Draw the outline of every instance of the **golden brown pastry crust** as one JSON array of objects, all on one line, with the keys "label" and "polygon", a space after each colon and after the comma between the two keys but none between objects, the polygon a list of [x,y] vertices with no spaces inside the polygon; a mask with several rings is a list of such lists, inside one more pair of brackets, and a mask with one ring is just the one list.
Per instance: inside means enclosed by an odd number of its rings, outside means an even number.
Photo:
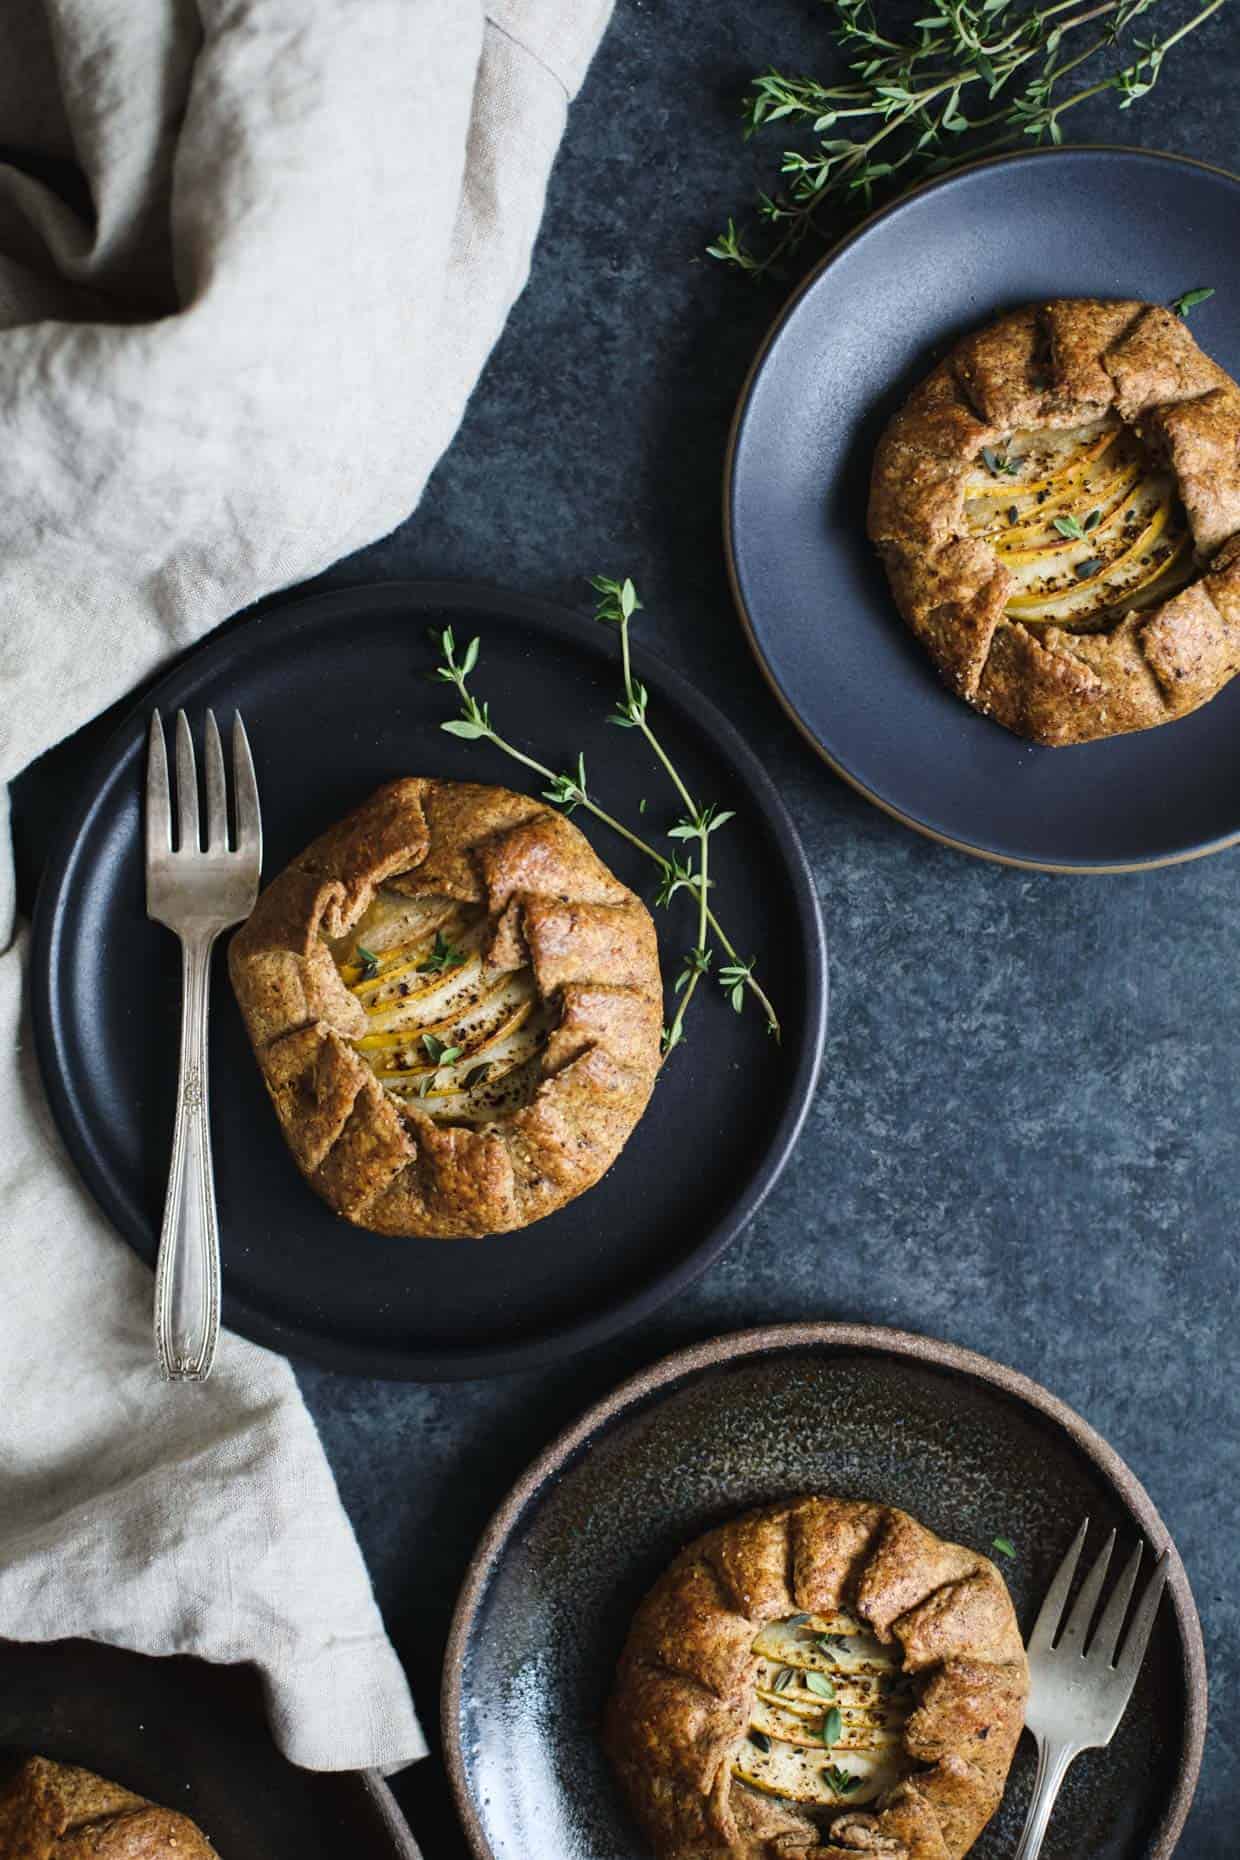
[{"label": "golden brown pastry crust", "polygon": [[[640,1606],[632,1625],[606,1715],[605,1744],[638,1819],[661,1860],[852,1860],[859,1854],[883,1855],[885,1860],[960,1860],[997,1808],[1023,1721],[1029,1671],[1010,1598],[998,1570],[981,1554],[940,1540],[905,1513],[888,1507],[825,1497],[810,1497],[750,1513],[700,1538],[681,1552]],[[747,1728],[754,1694],[754,1638],[765,1624],[802,1612],[829,1615],[842,1608],[867,1624],[880,1641],[898,1646],[904,1672],[917,1676],[918,1703],[904,1730],[904,1751],[916,1769],[867,1810],[842,1808],[826,1829],[795,1805],[751,1790],[730,1775],[730,1761]]]},{"label": "golden brown pastry crust", "polygon": [[29,1759],[0,1791],[0,1860],[219,1860],[216,1851],[192,1821],[83,1769],[36,1757]]},{"label": "golden brown pastry crust", "polygon": [[[868,528],[883,558],[898,608],[950,687],[971,705],[1023,736],[1052,746],[1080,742],[1170,722],[1207,702],[1240,668],[1240,562],[1228,548],[1240,534],[1240,389],[1197,345],[1180,316],[1145,303],[1061,300],[1019,310],[963,340],[920,385],[888,426],[878,446],[872,477]],[[989,544],[967,533],[963,481],[978,452],[1014,431],[1072,427],[1112,412],[1132,428],[1177,480],[1195,546],[1199,578],[1159,607],[1125,613],[1109,632],[1086,634],[1026,625],[1003,613],[1011,577]]]},{"label": "golden brown pastry crust", "polygon": [[[596,1182],[616,1158],[647,1104],[659,1064],[662,1000],[654,927],[644,905],[612,876],[577,828],[546,804],[501,788],[409,777],[389,784],[316,841],[267,887],[229,949],[231,978],[262,1073],[293,1155],[310,1185],[347,1219],[371,1231],[398,1236],[468,1237],[513,1230],[548,1214]],[[341,977],[325,938],[342,936],[359,920],[381,882],[411,897],[443,896],[486,909],[486,962],[497,974],[529,964],[540,999],[554,1010],[555,1024],[542,1051],[539,1085],[526,1107],[476,1127],[438,1124],[414,1103],[400,1103],[385,1091],[348,1041],[363,1030],[363,1012]]]}]

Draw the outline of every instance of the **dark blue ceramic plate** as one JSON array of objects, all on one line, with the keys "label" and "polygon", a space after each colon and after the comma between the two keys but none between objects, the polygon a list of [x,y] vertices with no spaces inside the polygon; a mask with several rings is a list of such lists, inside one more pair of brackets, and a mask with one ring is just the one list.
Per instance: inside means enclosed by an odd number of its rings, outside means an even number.
[{"label": "dark blue ceramic plate", "polygon": [[725,473],[725,517],[735,598],[759,661],[793,721],[841,776],[905,824],[968,852],[1040,869],[1116,871],[1178,861],[1220,850],[1240,839],[1240,679],[1199,712],[1168,727],[1088,745],[1051,750],[1027,744],[949,695],[896,611],[864,527],[871,457],[882,427],[919,379],[960,335],[1009,309],[1040,298],[1094,296],[1168,302],[1194,286],[1213,285],[1216,295],[1193,312],[1192,332],[1221,365],[1240,378],[1240,179],[1180,158],[1120,149],[1067,149],[1000,158],[931,183],[873,218],[825,259],[782,314],[761,350],[741,398]]},{"label": "dark blue ceramic plate", "polygon": [[[825,952],[816,894],[796,832],[769,778],[730,724],[670,669],[638,650],[633,657],[665,741],[695,793],[737,813],[712,842],[712,863],[737,949],[758,954],[785,1030],[778,1046],[753,1010],[737,1016],[716,984],[699,990],[686,1040],[662,1073],[651,1105],[616,1165],[587,1195],[521,1232],[481,1241],[399,1240],[367,1234],[341,1220],[305,1185],[284,1145],[218,956],[212,1007],[211,1098],[222,1246],[224,1322],[272,1347],[364,1375],[433,1379],[499,1373],[568,1353],[634,1322],[706,1267],[750,1219],[790,1155],[816,1083],[827,1017]],[[558,769],[584,751],[592,787],[622,819],[639,820],[656,840],[676,819],[653,759],[605,721],[618,693],[615,639],[589,620],[517,595],[455,584],[389,584],[322,594],[250,617],[194,653],[142,700],[87,778],[42,878],[31,953],[34,1025],[47,1094],[68,1149],[107,1215],[148,1261],[157,1243],[168,1162],[179,1022],[179,952],[174,938],[145,917],[140,808],[149,709],[243,714],[253,746],[262,803],[267,877],[384,781],[411,772],[537,789],[544,784],[491,748],[443,734],[438,725],[456,709],[425,635],[432,624],[482,639],[474,686],[503,730]],[[580,813],[577,818],[620,878],[651,899],[654,867]],[[664,977],[671,983],[693,929],[681,898],[657,916]]]},{"label": "dark blue ceramic plate", "polygon": [[[872,1327],[805,1323],[742,1333],[686,1349],[630,1379],[552,1444],[516,1485],[482,1539],[458,1601],[445,1662],[442,1725],[446,1761],[472,1852],[483,1860],[649,1860],[608,1773],[598,1740],[599,1719],[634,1607],[675,1553],[701,1531],[754,1506],[814,1490],[899,1505],[946,1538],[976,1547],[1001,1562],[1027,1637],[1047,1586],[1083,1516],[1092,1520],[1091,1550],[1112,1527],[1122,1543],[1167,1547],[1166,1529],[1134,1474],[1083,1420],[1037,1384],[983,1357],[929,1339]],[[1206,1715],[1205,1653],[1184,1566],[1170,1546],[1170,1581],[1136,1690],[1113,1744],[1074,1763],[1049,1833],[1043,1860],[1168,1860],[1184,1824],[1200,1766]],[[1034,1777],[1033,1741],[1023,1738],[1001,1810],[972,1850],[972,1860],[1008,1860],[1016,1848]],[[1010,1539],[1016,1554],[1007,1562],[992,1549],[996,1535]]]}]

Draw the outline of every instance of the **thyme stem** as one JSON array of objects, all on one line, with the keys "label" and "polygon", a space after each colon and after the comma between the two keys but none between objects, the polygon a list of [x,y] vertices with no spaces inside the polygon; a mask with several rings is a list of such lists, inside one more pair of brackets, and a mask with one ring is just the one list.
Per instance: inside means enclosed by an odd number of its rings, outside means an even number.
[{"label": "thyme stem", "polygon": [[587,787],[583,757],[579,756],[576,775],[560,774],[501,735],[490,721],[489,705],[476,699],[467,683],[478,661],[479,641],[472,640],[459,661],[451,627],[436,635],[441,656],[436,675],[452,685],[460,698],[461,715],[440,725],[448,733],[487,743],[549,783],[544,796],[571,812],[579,805],[656,866],[660,876],[660,903],[668,903],[677,890],[687,890],[697,904],[697,941],[686,960],[676,1013],[663,1036],[666,1052],[682,1039],[685,1016],[702,975],[709,970],[711,933],[731,962],[719,978],[730,993],[734,1007],[739,1007],[739,995],[748,992],[761,1007],[769,1031],[778,1039],[782,1030],[773,1004],[753,973],[754,964],[743,960],[709,903],[709,835],[731,816],[698,805],[647,719],[647,693],[632,671],[629,624],[640,604],[630,582],[612,583],[600,578],[594,586],[604,592],[596,616],[619,626],[625,700],[612,720],[639,729],[686,807],[686,820],[673,835],[692,838],[697,848],[697,869],[668,857],[594,799]]}]

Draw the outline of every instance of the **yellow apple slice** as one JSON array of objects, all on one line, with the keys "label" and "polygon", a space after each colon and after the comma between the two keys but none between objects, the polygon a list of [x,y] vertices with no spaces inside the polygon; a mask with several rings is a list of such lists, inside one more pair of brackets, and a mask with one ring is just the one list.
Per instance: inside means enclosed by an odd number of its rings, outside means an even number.
[{"label": "yellow apple slice", "polygon": [[819,1745],[817,1752],[767,1738],[759,1732],[764,1748],[747,1736],[732,1760],[732,1773],[742,1782],[759,1791],[807,1805],[833,1806],[866,1804],[899,1781],[909,1768],[897,1747],[889,1746],[877,1750],[829,1751]]},{"label": "yellow apple slice", "polygon": [[882,1670],[858,1671],[848,1676],[837,1669],[830,1674],[799,1669],[760,1658],[755,1679],[756,1698],[795,1717],[820,1720],[826,1708],[835,1703],[843,1712],[858,1711],[869,1714],[877,1722],[899,1722],[907,1715],[907,1704],[894,1663]]},{"label": "yellow apple slice", "polygon": [[415,1093],[406,1094],[406,1102],[422,1105],[439,1123],[485,1124],[518,1111],[531,1101],[542,1079],[541,1056],[543,1035],[529,1022],[518,1036],[507,1061],[489,1072],[470,1087],[453,1092],[437,1091],[422,1099]]},{"label": "yellow apple slice", "polygon": [[[751,1712],[749,1725],[771,1738],[806,1748],[823,1749],[823,1723],[832,1706],[820,1702],[817,1719],[783,1709],[764,1698],[757,1698]],[[836,1704],[835,1709],[840,1713],[840,1732],[831,1747],[832,1751],[860,1750],[900,1744],[903,1720],[887,1723],[881,1706],[847,1706]]]},{"label": "yellow apple slice", "polygon": [[442,1022],[461,1018],[473,1011],[489,993],[495,979],[486,969],[479,952],[475,951],[461,964],[443,971],[434,979],[436,986],[423,986],[421,977],[413,976],[394,982],[390,991],[367,1007],[368,1034],[376,1035],[419,1029],[432,1029]]},{"label": "yellow apple slice", "polygon": [[461,905],[457,900],[441,897],[411,899],[381,888],[360,920],[345,937],[332,940],[330,945],[333,956],[348,986],[366,980],[367,964],[356,955],[360,947],[379,959],[381,963],[390,962],[398,951],[433,945],[435,933],[461,917]]},{"label": "yellow apple slice", "polygon": [[772,1662],[796,1669],[831,1674],[896,1675],[900,1669],[894,1651],[883,1645],[851,1616],[839,1614],[832,1616],[808,1616],[771,1623],[762,1629],[753,1644],[755,1653]]},{"label": "yellow apple slice", "polygon": [[1009,601],[1006,611],[1020,621],[1079,624],[1124,606],[1144,587],[1162,577],[1191,544],[1187,533],[1170,505],[1160,505],[1127,547],[1107,559],[1095,558],[1078,562],[1072,576],[1055,567],[1020,598]]},{"label": "yellow apple slice", "polygon": [[[1026,625],[1053,624],[1067,629],[1097,630],[1130,608],[1142,604],[1141,597],[1152,584],[1172,585],[1175,571],[1191,559],[1191,539],[1185,531],[1174,530],[1132,555],[1103,577],[1082,586],[1078,592],[1031,610],[1022,610],[1012,615]],[[1186,573],[1177,585],[1182,586],[1192,575]]]},{"label": "yellow apple slice", "polygon": [[1107,419],[1076,428],[1014,434],[1009,440],[983,449],[964,481],[965,499],[1012,499],[1013,495],[1027,495],[1055,487],[1065,476],[1101,458],[1116,443],[1124,429],[1118,421]]},{"label": "yellow apple slice", "polygon": [[451,934],[441,933],[442,941],[411,950],[405,946],[393,954],[393,959],[366,979],[353,985],[352,991],[369,1015],[377,1016],[419,1001],[427,1004],[426,1019],[449,1010],[437,1003],[439,995],[449,996],[476,979],[482,969],[481,946],[484,926],[478,925],[466,930],[453,926]]},{"label": "yellow apple slice", "polygon": [[1078,489],[1039,513],[1035,519],[993,532],[988,536],[1000,558],[1007,566],[1071,547],[1075,538],[1057,527],[1056,519],[1065,522],[1074,517],[1089,538],[1105,532],[1113,518],[1122,511],[1129,498],[1141,482],[1143,475],[1141,461],[1134,461],[1127,469],[1114,475],[1105,486],[1092,485],[1087,478]]},{"label": "yellow apple slice", "polygon": [[1108,448],[1106,454],[1067,473],[1052,486],[1027,495],[1015,494],[1001,504],[992,499],[970,501],[966,506],[966,520],[972,533],[990,538],[1018,532],[1039,533],[1055,515],[1081,505],[1087,511],[1135,483],[1149,466],[1141,446],[1127,434],[1120,443]]},{"label": "yellow apple slice", "polygon": [[369,1032],[354,1042],[359,1051],[379,1058],[419,1047],[424,1035],[431,1035],[440,1045],[475,1050],[499,1036],[517,1010],[530,1005],[534,998],[533,981],[528,969],[505,975],[498,984],[480,988],[475,999],[470,990],[452,1000],[449,1014],[436,1018],[422,1018],[382,1031]]},{"label": "yellow apple slice", "polygon": [[[409,1084],[420,1089],[428,1079],[436,1081],[429,1089],[447,1092],[458,1089],[463,1076],[482,1059],[496,1059],[506,1050],[505,1044],[528,1020],[535,1004],[529,996],[518,1004],[504,1003],[506,1012],[489,1030],[462,1044],[448,1044],[429,1032],[379,1036],[356,1043],[383,1083]],[[456,1056],[446,1064],[432,1056],[444,1048]]]},{"label": "yellow apple slice", "polygon": [[806,1803],[865,1802],[893,1784],[907,1767],[902,1750],[902,1734],[911,1702],[894,1649],[884,1645],[850,1614],[800,1615],[764,1626],[752,1645],[758,1657],[749,1729],[733,1760],[733,1773],[751,1787]]},{"label": "yellow apple slice", "polygon": [[1078,594],[1082,588],[1112,573],[1130,558],[1151,548],[1171,520],[1174,498],[1169,479],[1145,478],[1131,492],[1103,530],[1071,541],[1065,550],[1007,563],[1014,582],[1007,603],[1008,611],[1015,614]]},{"label": "yellow apple slice", "polygon": [[1164,537],[1161,547],[1168,552],[1166,558],[1151,578],[1125,596],[1122,602],[1123,611],[1145,611],[1171,598],[1191,582],[1199,571],[1188,533],[1177,532],[1174,537]]}]

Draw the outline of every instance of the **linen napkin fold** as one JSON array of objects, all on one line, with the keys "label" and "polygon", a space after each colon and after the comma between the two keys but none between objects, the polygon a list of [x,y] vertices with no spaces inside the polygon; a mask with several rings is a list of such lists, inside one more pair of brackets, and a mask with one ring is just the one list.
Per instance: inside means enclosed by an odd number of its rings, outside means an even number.
[{"label": "linen napkin fold", "polygon": [[[0,784],[230,612],[391,530],[416,502],[524,280],[567,107],[608,19],[605,0],[394,0],[6,0],[0,11]],[[0,838],[0,1076],[0,1636],[37,1641],[78,1634],[146,1651],[254,1663],[264,1675],[274,1734],[291,1760],[314,1768],[399,1767],[425,1752],[403,1674],[382,1627],[359,1551],[288,1362],[226,1334],[208,1386],[164,1387],[152,1363],[150,1274],[107,1227],[71,1171],[48,1120],[21,1016],[26,936],[15,931],[6,826]]]}]

